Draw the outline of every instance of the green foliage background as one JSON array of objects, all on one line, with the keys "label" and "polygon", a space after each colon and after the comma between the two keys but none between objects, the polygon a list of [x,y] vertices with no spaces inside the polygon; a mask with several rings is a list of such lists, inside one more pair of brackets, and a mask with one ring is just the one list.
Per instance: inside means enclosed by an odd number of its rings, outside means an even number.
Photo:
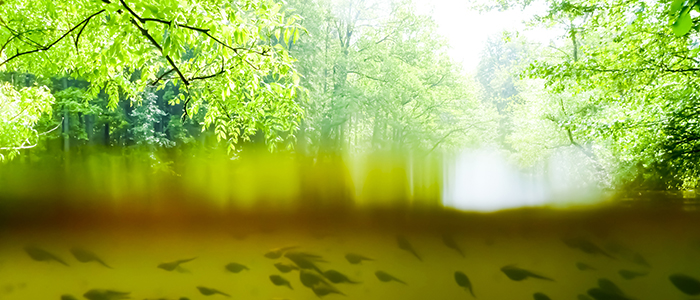
[{"label": "green foliage background", "polygon": [[[489,38],[476,73],[468,74],[447,55],[448,43],[436,33],[437,25],[431,17],[418,14],[413,1],[293,0],[282,4],[271,0],[207,1],[75,1],[63,2],[14,0],[0,3],[0,67],[4,82],[0,96],[0,152],[3,160],[24,153],[30,160],[106,147],[155,151],[166,149],[175,156],[190,148],[226,148],[232,157],[246,144],[316,157],[341,153],[402,152],[418,157],[476,147],[496,148],[528,170],[545,169],[548,159],[561,153],[572,153],[579,164],[588,166],[600,187],[643,189],[693,189],[698,185],[700,144],[698,75],[700,46],[694,1],[542,1],[548,10],[529,21],[531,27],[559,29],[563,34],[558,41],[545,45],[530,41],[516,31]],[[487,1],[472,5],[481,9],[508,9],[528,7],[533,1]]]}]

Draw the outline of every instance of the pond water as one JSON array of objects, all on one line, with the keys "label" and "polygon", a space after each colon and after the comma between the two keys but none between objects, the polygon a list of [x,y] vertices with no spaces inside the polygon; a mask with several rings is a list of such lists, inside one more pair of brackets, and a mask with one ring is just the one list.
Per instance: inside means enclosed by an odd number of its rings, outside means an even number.
[{"label": "pond water", "polygon": [[[183,164],[161,173],[115,156],[61,164],[9,164],[0,171],[0,300],[50,299],[248,299],[581,299],[700,299],[700,260],[700,217],[695,194],[636,191],[603,198],[587,206],[517,208],[487,213],[462,211],[442,205],[440,178],[430,164],[412,164],[410,176],[401,168],[386,164],[365,169],[367,176],[362,184],[350,179],[358,175],[337,161],[310,166],[266,159],[246,163],[227,161]],[[338,272],[348,278],[346,283],[338,278]],[[357,255],[368,259],[357,263]]]},{"label": "pond water", "polygon": [[[472,299],[472,294],[455,280],[455,272],[462,272],[468,280],[477,299],[534,299],[534,293],[542,293],[552,299],[690,299],[668,279],[676,273],[700,279],[700,222],[697,213],[677,208],[635,208],[612,206],[582,210],[523,209],[487,214],[466,213],[450,210],[416,211],[401,209],[365,210],[320,210],[289,212],[238,212],[171,206],[148,211],[135,208],[75,210],[56,207],[49,210],[25,210],[6,219],[0,232],[0,299],[74,299],[60,297],[70,295],[78,299],[121,299],[118,293],[100,298],[87,293],[95,288],[127,293],[133,299],[225,299],[223,294],[203,295],[198,287],[214,289],[238,299]],[[323,279],[332,293],[319,296],[302,282],[299,266]],[[355,283],[334,283],[318,273],[331,270],[339,272]],[[601,282],[613,282],[621,291],[615,295],[599,296],[592,290],[603,289]],[[507,275],[507,265],[534,273],[522,280],[513,280]],[[370,259],[354,265],[347,254],[357,254]],[[380,281],[377,271],[382,271],[401,281]],[[277,285],[269,278],[278,274],[290,284]],[[100,259],[105,264],[80,257],[81,250]],[[295,269],[285,273],[276,267],[277,262]],[[188,259],[169,270],[161,265]],[[233,271],[226,268],[231,262],[245,266]],[[32,255],[32,251],[44,251],[52,256]],[[279,258],[268,253],[281,249]],[[304,260],[312,262],[313,267],[304,264]]]}]

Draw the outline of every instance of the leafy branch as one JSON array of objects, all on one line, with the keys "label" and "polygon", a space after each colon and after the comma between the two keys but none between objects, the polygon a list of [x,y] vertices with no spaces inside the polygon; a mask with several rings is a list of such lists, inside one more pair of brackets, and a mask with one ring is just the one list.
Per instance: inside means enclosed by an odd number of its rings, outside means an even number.
[{"label": "leafy branch", "polygon": [[29,141],[29,138],[25,139],[25,140],[20,146],[14,147],[0,147],[0,150],[15,150],[28,149],[36,147],[38,144],[38,140],[39,136],[48,134],[49,133],[54,131],[60,127],[63,123],[64,119],[62,116],[61,120],[57,126],[45,132],[41,133],[37,133],[37,131],[33,129],[30,130],[36,134],[37,140],[37,142],[33,144]]},{"label": "leafy branch", "polygon": [[[106,11],[107,10],[103,9],[94,13],[67,31],[61,36],[50,44],[46,46],[37,45],[41,47],[35,49],[22,52],[17,52],[16,54],[1,62],[0,61],[0,66],[4,65],[14,59],[21,56],[37,52],[44,51],[48,50],[59,42],[71,33],[77,29],[82,26],[84,27],[92,18]],[[79,34],[82,33],[82,28]],[[77,46],[77,39],[76,41],[76,48]]]},{"label": "leafy branch", "polygon": [[165,55],[162,47],[146,29],[140,26],[136,20],[142,23],[145,23],[142,18],[135,13],[125,2],[124,0],[119,0],[122,5],[135,19],[132,18],[131,21],[148,40],[163,54],[165,58],[178,75],[185,85],[186,86],[191,85],[187,79],[177,66],[169,55]]}]

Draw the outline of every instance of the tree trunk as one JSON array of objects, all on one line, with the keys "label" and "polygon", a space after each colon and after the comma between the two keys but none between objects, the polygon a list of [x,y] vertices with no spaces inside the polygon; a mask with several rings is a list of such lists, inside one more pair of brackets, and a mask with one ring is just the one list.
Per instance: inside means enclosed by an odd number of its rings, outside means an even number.
[{"label": "tree trunk", "polygon": [[63,144],[63,148],[64,152],[68,152],[70,148],[70,139],[69,128],[70,130],[69,123],[69,114],[68,110],[64,108],[63,113],[63,139],[64,137]]},{"label": "tree trunk", "polygon": [[109,123],[105,123],[103,135],[104,140],[104,144],[105,146],[109,146],[110,144],[110,128]]}]

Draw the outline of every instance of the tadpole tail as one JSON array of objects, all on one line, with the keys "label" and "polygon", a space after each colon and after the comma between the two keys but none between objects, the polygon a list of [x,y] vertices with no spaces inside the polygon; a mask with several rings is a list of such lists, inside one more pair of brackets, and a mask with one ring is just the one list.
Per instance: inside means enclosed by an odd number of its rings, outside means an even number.
[{"label": "tadpole tail", "polygon": [[461,258],[466,258],[465,254],[463,252],[460,248],[455,248],[455,250],[463,257]]},{"label": "tadpole tail", "polygon": [[416,257],[417,257],[418,260],[422,262],[423,261],[421,257],[419,255],[415,250],[411,249],[410,252]]},{"label": "tadpole tail", "polygon": [[222,295],[227,297],[231,297],[229,294],[219,291],[216,292]]},{"label": "tadpole tail", "polygon": [[471,294],[474,298],[477,298],[474,293],[472,287],[469,287],[469,290]]},{"label": "tadpole tail", "polygon": [[550,281],[554,281],[556,280],[543,276],[539,275],[532,273],[531,272],[530,276],[536,278]]},{"label": "tadpole tail", "polygon": [[52,259],[66,266],[69,266],[66,262],[59,258],[55,256],[51,256]]},{"label": "tadpole tail", "polygon": [[192,258],[179,260],[178,259],[177,264],[182,264],[188,262],[189,262],[196,259],[198,257],[194,257]]},{"label": "tadpole tail", "polygon": [[616,260],[618,259],[605,251],[602,251],[601,249],[600,253],[609,258],[615,260]]},{"label": "tadpole tail", "polygon": [[113,269],[112,267],[108,265],[103,261],[100,259],[96,259],[96,261],[105,267],[110,268],[108,269]]}]

